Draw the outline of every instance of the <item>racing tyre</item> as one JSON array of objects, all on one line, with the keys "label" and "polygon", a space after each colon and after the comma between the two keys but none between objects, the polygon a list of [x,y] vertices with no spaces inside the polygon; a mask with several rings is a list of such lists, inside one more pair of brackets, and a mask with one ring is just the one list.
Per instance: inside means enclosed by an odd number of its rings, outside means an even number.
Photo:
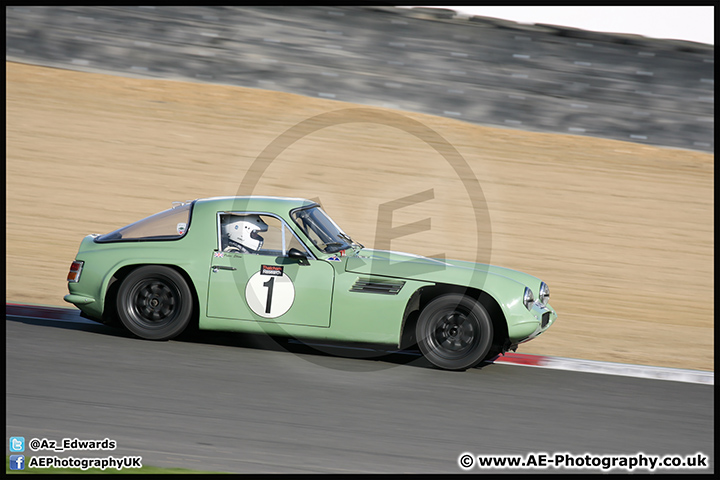
[{"label": "racing tyre", "polygon": [[119,318],[127,329],[139,337],[150,340],[167,340],[175,337],[184,331],[189,324],[192,316],[193,306],[193,299],[191,291],[182,275],[172,268],[164,266],[144,266],[132,271],[123,281],[118,291],[117,298],[117,309]]},{"label": "racing tyre", "polygon": [[448,370],[463,370],[474,366],[484,359],[490,350],[493,336],[493,328],[491,319],[485,308],[473,298],[459,294],[445,294],[431,301],[421,312],[416,326],[416,336],[419,348],[427,360],[437,367]]}]

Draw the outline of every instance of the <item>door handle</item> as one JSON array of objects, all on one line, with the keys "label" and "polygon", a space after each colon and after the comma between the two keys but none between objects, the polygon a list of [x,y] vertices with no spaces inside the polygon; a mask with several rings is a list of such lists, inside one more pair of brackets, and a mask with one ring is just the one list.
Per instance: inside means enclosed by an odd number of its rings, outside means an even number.
[{"label": "door handle", "polygon": [[219,270],[228,270],[233,271],[237,270],[235,267],[218,265],[219,266],[213,266],[212,268],[213,272],[217,272]]}]

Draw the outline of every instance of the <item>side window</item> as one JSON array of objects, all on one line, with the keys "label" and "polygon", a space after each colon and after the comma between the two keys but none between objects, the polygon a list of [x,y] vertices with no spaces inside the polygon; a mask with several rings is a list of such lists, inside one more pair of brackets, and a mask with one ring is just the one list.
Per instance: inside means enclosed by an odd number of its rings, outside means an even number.
[{"label": "side window", "polygon": [[104,235],[97,237],[94,241],[99,243],[129,240],[170,240],[182,237],[187,230],[190,218],[192,203],[185,203],[143,219]]},{"label": "side window", "polygon": [[306,248],[292,233],[287,226],[285,226],[286,232],[286,252],[293,248],[297,249],[301,252],[305,253],[307,252]]},{"label": "side window", "polygon": [[306,250],[282,221],[270,215],[254,214],[220,214],[220,238],[222,251],[274,256],[287,256],[287,251],[294,247],[305,253]]}]

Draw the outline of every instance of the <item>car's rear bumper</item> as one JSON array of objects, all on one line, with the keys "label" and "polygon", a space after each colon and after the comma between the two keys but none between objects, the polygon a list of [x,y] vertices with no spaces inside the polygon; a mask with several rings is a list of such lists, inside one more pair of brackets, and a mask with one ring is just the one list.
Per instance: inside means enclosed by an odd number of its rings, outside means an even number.
[{"label": "car's rear bumper", "polygon": [[71,303],[77,306],[89,304],[95,302],[94,298],[88,296],[75,294],[69,294],[64,296],[64,300],[69,303]]},{"label": "car's rear bumper", "polygon": [[102,321],[102,308],[100,303],[93,297],[87,295],[75,294],[68,294],[64,296],[64,300],[74,305],[80,310],[83,317],[97,321]]}]

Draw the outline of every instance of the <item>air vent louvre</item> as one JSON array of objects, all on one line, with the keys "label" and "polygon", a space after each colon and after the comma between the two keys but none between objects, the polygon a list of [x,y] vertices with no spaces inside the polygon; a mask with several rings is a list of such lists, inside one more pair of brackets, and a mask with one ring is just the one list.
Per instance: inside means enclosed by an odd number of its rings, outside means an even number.
[{"label": "air vent louvre", "polygon": [[382,280],[363,278],[358,278],[351,288],[350,292],[369,293],[382,294],[397,295],[405,283],[404,281],[388,280]]}]

